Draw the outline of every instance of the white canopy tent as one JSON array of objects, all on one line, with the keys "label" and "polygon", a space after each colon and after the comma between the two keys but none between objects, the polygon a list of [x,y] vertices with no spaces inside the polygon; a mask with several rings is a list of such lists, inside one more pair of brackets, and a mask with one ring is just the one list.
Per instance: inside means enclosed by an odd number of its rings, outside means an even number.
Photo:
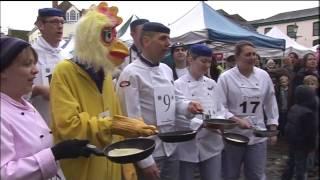
[{"label": "white canopy tent", "polygon": [[[282,39],[285,39],[286,43],[286,46],[285,55],[287,55],[291,52],[294,52],[301,56],[307,53],[311,52],[311,53],[316,51],[311,48],[308,48],[302,45],[297,43],[297,42],[293,40],[285,34],[278,28],[275,25],[266,35],[270,37]],[[283,56],[283,54],[275,53],[273,53],[271,57],[276,57]]]},{"label": "white canopy tent", "polygon": [[318,45],[313,46],[311,49],[316,52],[318,47],[319,47],[319,43]]}]

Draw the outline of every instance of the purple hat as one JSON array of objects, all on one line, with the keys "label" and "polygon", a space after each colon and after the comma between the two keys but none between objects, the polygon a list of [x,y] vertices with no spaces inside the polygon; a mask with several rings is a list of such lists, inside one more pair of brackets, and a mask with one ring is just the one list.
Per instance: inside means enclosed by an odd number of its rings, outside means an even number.
[{"label": "purple hat", "polygon": [[55,8],[41,8],[43,9],[39,9],[38,12],[38,16],[42,16],[40,17],[47,16],[55,16],[64,17],[64,12],[62,10]]},{"label": "purple hat", "polygon": [[1,36],[0,41],[0,47],[1,51],[0,52],[0,59],[1,63],[0,72],[1,72],[9,66],[20,52],[27,47],[31,46],[29,43],[21,39],[16,38],[7,36]]},{"label": "purple hat", "polygon": [[194,44],[196,45],[192,45],[190,48],[190,52],[193,54],[200,56],[212,57],[212,55],[213,51],[208,47],[204,45],[198,44]]}]

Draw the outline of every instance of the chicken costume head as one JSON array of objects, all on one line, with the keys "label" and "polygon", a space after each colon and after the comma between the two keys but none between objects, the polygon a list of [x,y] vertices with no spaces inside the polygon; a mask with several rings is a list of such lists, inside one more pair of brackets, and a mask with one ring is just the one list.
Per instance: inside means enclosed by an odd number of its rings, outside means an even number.
[{"label": "chicken costume head", "polygon": [[79,21],[77,25],[75,36],[75,50],[74,54],[79,62],[94,68],[97,71],[102,68],[107,72],[113,71],[114,67],[119,65],[123,62],[125,57],[128,56],[128,49],[125,44],[119,41],[116,37],[116,26],[122,23],[122,18],[117,16],[118,8],[113,6],[112,7],[108,7],[107,3],[103,2],[96,6],[93,5]]}]

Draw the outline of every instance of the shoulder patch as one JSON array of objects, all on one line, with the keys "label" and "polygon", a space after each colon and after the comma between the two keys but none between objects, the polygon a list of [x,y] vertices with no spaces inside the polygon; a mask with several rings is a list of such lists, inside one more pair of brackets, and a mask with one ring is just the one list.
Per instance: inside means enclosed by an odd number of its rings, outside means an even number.
[{"label": "shoulder patch", "polygon": [[131,82],[130,84],[130,81],[121,81],[119,85],[121,87],[125,87],[130,86]]}]

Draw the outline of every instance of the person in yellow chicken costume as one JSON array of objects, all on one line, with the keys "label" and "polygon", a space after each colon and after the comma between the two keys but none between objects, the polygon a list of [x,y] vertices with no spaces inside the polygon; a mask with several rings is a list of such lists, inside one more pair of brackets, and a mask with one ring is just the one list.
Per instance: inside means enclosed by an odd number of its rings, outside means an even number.
[{"label": "person in yellow chicken costume", "polygon": [[[115,66],[120,65],[128,54],[128,48],[116,38],[116,32],[115,27],[121,23],[122,19],[117,16],[118,9],[115,7],[108,7],[107,3],[103,2],[96,6],[92,6],[79,21],[76,28],[75,38],[74,57],[60,62],[56,67],[53,73],[50,84],[50,101],[52,120],[52,127],[55,143],[68,139],[88,139],[90,143],[102,149],[102,148],[126,137],[135,137],[152,135],[156,133],[156,127],[147,125],[139,119],[135,119],[122,116],[117,96],[114,91],[112,80],[112,72]],[[136,176],[133,164],[122,165],[111,162],[105,157],[100,157],[92,155],[88,158],[69,159],[60,161],[62,169],[67,180],[120,180],[124,179],[135,180]]]}]

